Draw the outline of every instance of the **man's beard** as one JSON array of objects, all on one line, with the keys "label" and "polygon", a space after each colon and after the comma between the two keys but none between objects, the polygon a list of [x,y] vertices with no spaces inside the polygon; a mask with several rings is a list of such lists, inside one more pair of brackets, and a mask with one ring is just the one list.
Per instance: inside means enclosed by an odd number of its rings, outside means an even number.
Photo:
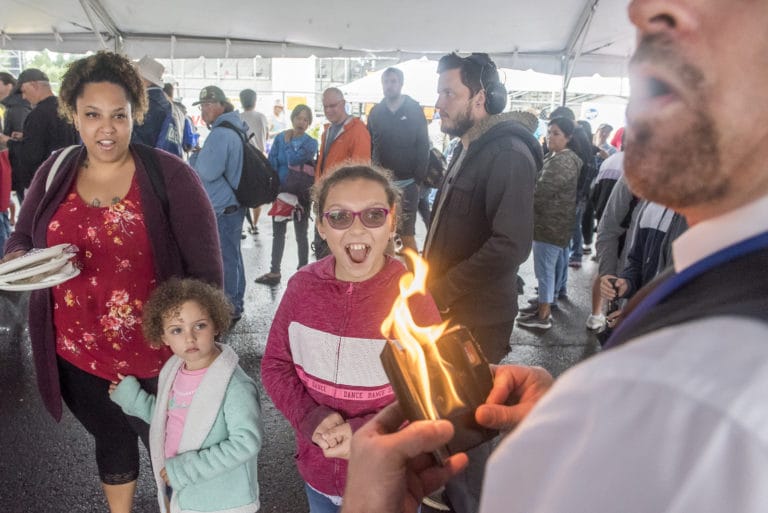
[{"label": "man's beard", "polygon": [[705,92],[702,87],[703,75],[699,69],[684,61],[676,52],[672,42],[664,33],[644,37],[640,44],[632,61],[641,62],[645,60],[673,69],[680,80],[682,88],[690,98],[686,104],[689,110],[676,121],[674,127],[661,127],[645,121],[630,122],[625,158],[625,173],[631,189],[640,196],[676,210],[718,199],[727,192],[729,184],[729,174],[721,169],[721,160],[716,125],[706,108],[708,104]]},{"label": "man's beard", "polygon": [[[474,124],[471,118],[471,112],[472,108],[471,103],[468,102],[467,106],[464,112],[452,117],[448,119],[441,119],[441,131],[452,137],[462,137]],[[449,126],[446,125],[446,121],[449,121]]]}]

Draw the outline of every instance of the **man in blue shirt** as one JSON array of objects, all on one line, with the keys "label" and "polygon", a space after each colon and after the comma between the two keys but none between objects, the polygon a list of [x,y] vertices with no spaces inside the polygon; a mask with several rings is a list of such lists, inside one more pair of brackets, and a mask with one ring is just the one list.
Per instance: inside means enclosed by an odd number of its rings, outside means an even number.
[{"label": "man in blue shirt", "polygon": [[200,105],[202,118],[211,130],[202,148],[190,158],[190,164],[200,177],[216,214],[221,247],[224,272],[224,291],[234,306],[233,319],[235,323],[242,316],[245,287],[245,276],[241,248],[241,232],[246,209],[236,199],[234,190],[241,179],[243,159],[242,142],[239,135],[233,130],[220,125],[224,122],[228,122],[245,133],[246,131],[238,113],[220,88],[212,85],[201,89],[199,100],[192,105]]}]

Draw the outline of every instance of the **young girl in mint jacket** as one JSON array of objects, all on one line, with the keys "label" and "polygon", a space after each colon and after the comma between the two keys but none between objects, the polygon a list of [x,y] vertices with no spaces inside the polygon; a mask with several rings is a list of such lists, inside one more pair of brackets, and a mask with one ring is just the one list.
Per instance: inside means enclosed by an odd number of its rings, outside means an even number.
[{"label": "young girl in mint jacket", "polygon": [[171,279],[154,291],[144,308],[143,329],[147,340],[169,346],[174,353],[160,372],[157,396],[145,392],[134,377],[128,376],[110,386],[111,399],[128,414],[141,418],[150,424],[149,445],[153,470],[158,488],[158,500],[161,513],[197,512],[254,513],[260,508],[257,475],[257,457],[263,439],[258,391],[255,384],[240,367],[236,353],[227,345],[217,343],[218,338],[230,327],[231,305],[222,291],[200,281]]}]

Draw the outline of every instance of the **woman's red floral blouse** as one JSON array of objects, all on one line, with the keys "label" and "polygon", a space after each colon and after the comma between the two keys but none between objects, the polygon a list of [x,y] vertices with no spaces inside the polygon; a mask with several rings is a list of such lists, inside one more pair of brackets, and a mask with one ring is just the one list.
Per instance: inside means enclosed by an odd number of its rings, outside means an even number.
[{"label": "woman's red floral blouse", "polygon": [[156,376],[171,353],[167,347],[153,348],[144,340],[141,329],[141,321],[143,305],[156,285],[152,251],[144,219],[138,186],[134,177],[128,193],[122,200],[109,206],[97,207],[87,205],[73,187],[48,224],[48,246],[64,243],[74,243],[79,249],[76,262],[81,269],[79,276],[52,288],[57,354],[80,369],[108,380],[117,380],[117,373],[143,378]]}]

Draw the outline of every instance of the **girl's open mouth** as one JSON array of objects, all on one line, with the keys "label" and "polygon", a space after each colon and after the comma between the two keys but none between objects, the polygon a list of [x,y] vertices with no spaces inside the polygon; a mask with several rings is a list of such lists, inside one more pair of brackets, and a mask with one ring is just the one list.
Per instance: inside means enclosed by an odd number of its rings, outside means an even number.
[{"label": "girl's open mouth", "polygon": [[355,263],[360,263],[364,262],[367,256],[371,249],[369,245],[361,243],[353,243],[345,245],[345,249],[350,259]]}]

